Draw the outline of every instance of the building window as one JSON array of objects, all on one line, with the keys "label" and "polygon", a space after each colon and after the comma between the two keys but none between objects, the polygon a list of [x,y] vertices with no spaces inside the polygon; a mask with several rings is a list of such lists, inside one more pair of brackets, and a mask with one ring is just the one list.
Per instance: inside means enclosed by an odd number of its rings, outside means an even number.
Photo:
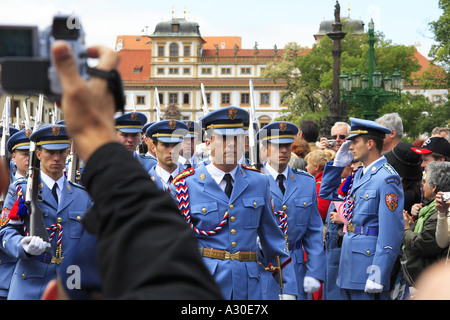
[{"label": "building window", "polygon": [[210,68],[202,68],[201,71],[202,74],[210,74],[212,73],[212,69]]},{"label": "building window", "polygon": [[248,93],[241,93],[241,104],[249,104],[250,102],[250,94]]},{"label": "building window", "polygon": [[270,104],[270,94],[268,93],[261,93],[260,96],[260,101],[261,101],[260,103],[264,105],[266,105]]},{"label": "building window", "polygon": [[178,74],[179,70],[178,68],[169,68],[169,74]]},{"label": "building window", "polygon": [[230,93],[222,93],[221,96],[221,104],[230,104]]},{"label": "building window", "polygon": [[164,68],[157,68],[157,74],[162,75],[164,74]]},{"label": "building window", "polygon": [[250,71],[250,67],[244,67],[242,68],[241,69],[241,74],[248,74],[252,73]]},{"label": "building window", "polygon": [[[206,104],[209,105],[211,100],[211,93],[205,93],[206,98],[207,102]],[[203,97],[202,95],[202,104],[204,104]]]},{"label": "building window", "polygon": [[185,121],[186,121],[190,120],[189,116],[182,116],[182,120]]},{"label": "building window", "polygon": [[183,74],[190,74],[190,68],[183,68]]},{"label": "building window", "polygon": [[172,43],[169,48],[170,52],[170,62],[176,62],[178,61],[179,51],[179,45],[176,43]]},{"label": "building window", "polygon": [[164,57],[164,46],[158,46],[158,57]]},{"label": "building window", "polygon": [[226,75],[230,75],[231,73],[231,68],[221,68],[221,74]]},{"label": "building window", "polygon": [[143,68],[142,66],[140,67],[135,67],[133,71],[133,73],[141,73]]},{"label": "building window", "polygon": [[183,96],[183,104],[189,104],[189,99],[190,101],[189,96],[189,95],[188,93],[184,93]]},{"label": "building window", "polygon": [[440,94],[436,94],[431,96],[432,100],[432,103],[435,104],[442,104],[442,100],[443,96]]},{"label": "building window", "polygon": [[136,104],[141,105],[145,104],[145,96],[136,96]]},{"label": "building window", "polygon": [[169,104],[178,104],[178,93],[169,93]]},{"label": "building window", "polygon": [[184,48],[184,57],[189,57],[190,55],[190,47],[189,45],[185,45]]},{"label": "building window", "polygon": [[164,95],[162,93],[158,93],[159,101],[159,102],[162,106],[164,103]]},{"label": "building window", "polygon": [[178,32],[179,30],[179,24],[172,24],[172,32]]}]

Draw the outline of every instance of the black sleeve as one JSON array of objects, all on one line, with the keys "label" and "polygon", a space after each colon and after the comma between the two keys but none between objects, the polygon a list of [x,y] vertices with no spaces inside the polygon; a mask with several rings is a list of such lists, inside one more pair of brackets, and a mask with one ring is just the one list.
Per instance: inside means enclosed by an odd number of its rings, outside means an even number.
[{"label": "black sleeve", "polygon": [[102,276],[102,295],[106,299],[222,299],[220,292],[211,275],[204,265],[199,253],[193,232],[181,216],[175,202],[167,192],[159,189],[139,163],[125,147],[118,143],[110,143],[100,147],[89,159],[82,174],[82,182],[93,198],[94,206],[86,215],[87,226],[97,235],[99,269]]}]

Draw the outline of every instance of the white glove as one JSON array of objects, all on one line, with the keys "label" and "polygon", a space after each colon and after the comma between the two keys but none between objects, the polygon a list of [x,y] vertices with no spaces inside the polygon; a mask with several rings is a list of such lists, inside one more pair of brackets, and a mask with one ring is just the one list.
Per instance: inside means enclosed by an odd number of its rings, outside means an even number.
[{"label": "white glove", "polygon": [[316,279],[309,276],[305,276],[303,284],[304,291],[311,294],[317,292],[320,288],[320,282]]},{"label": "white glove", "polygon": [[26,236],[21,240],[21,244],[25,252],[31,255],[39,255],[43,253],[46,249],[48,245],[48,243],[43,240],[39,237],[35,236]]},{"label": "white glove", "polygon": [[351,141],[345,141],[341,146],[337,152],[334,161],[333,166],[342,167],[344,167],[351,163],[353,159],[353,155],[352,151],[349,150],[351,143]]},{"label": "white glove", "polygon": [[290,294],[280,294],[279,296],[279,300],[295,300],[298,298],[294,295]]},{"label": "white glove", "polygon": [[381,293],[383,290],[384,286],[381,284],[375,282],[369,279],[366,282],[365,288],[364,291],[368,293]]}]

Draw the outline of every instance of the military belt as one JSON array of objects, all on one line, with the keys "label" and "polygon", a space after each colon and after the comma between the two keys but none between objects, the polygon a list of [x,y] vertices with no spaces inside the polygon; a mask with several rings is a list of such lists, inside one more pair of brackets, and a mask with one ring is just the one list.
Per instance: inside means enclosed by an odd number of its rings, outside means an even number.
[{"label": "military belt", "polygon": [[59,258],[46,254],[43,254],[33,257],[33,259],[47,264],[58,264],[58,265],[62,262],[63,258],[64,257]]},{"label": "military belt", "polygon": [[222,250],[210,248],[200,248],[199,246],[199,250],[202,256],[215,259],[226,260],[231,259],[229,260],[246,261],[257,261],[257,259],[256,252],[252,251],[246,251],[248,252],[240,251],[239,251],[235,253],[231,253],[225,250]]},{"label": "military belt", "polygon": [[348,232],[352,232],[356,234],[365,235],[378,236],[378,228],[369,227],[355,226],[350,223],[347,228]]},{"label": "military belt", "polygon": [[287,244],[289,252],[290,251],[301,248],[302,246],[302,242],[303,241],[299,240],[295,242],[288,242]]}]

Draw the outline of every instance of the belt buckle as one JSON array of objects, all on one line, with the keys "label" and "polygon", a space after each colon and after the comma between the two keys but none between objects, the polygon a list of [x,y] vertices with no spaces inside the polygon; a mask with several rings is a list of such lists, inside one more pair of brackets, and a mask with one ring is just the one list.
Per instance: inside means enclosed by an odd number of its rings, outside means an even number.
[{"label": "belt buckle", "polygon": [[347,230],[350,232],[354,232],[355,230],[355,228],[353,224],[351,222],[349,225],[348,223]]},{"label": "belt buckle", "polygon": [[238,260],[239,258],[239,252],[233,253],[231,253],[227,251],[225,253],[225,260],[229,259],[232,260],[236,260],[234,259]]}]

